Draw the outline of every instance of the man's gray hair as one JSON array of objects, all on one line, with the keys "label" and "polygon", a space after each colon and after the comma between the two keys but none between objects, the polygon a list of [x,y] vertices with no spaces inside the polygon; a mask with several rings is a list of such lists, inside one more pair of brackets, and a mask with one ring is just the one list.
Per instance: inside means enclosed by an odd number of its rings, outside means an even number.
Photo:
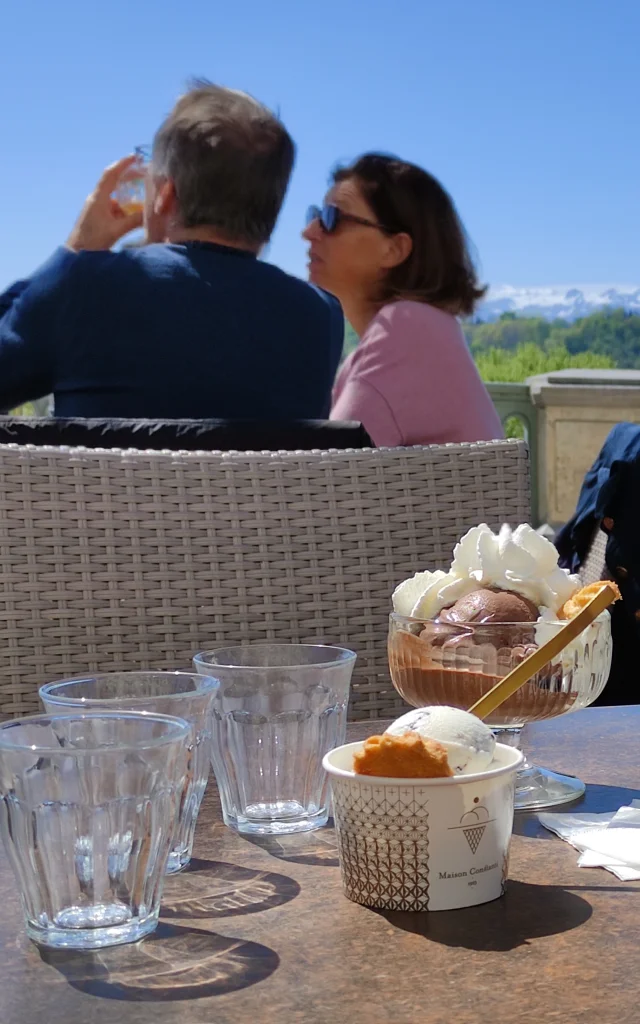
[{"label": "man's gray hair", "polygon": [[285,196],[295,157],[295,146],[288,132],[277,116],[250,95],[199,80],[181,97],[156,134],[153,143],[152,164],[153,172],[171,179],[175,186],[181,225],[186,228],[209,227],[231,242],[257,248],[269,241]]}]

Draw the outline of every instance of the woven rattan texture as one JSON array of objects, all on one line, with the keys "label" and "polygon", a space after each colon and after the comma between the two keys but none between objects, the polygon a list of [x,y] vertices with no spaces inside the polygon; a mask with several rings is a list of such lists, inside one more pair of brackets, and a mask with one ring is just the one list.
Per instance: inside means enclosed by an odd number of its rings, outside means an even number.
[{"label": "woven rattan texture", "polygon": [[608,535],[601,529],[597,527],[594,532],[593,538],[585,559],[580,567],[579,574],[584,585],[604,579],[611,578],[606,562],[606,550]]},{"label": "woven rattan texture", "polygon": [[505,441],[417,448],[295,453],[202,453],[41,448],[30,446],[0,446],[0,712],[4,717],[38,710],[37,688],[42,682],[89,672],[142,667],[173,668],[188,666],[193,652],[235,642],[286,641],[327,642],[346,645],[358,652],[351,704],[352,719],[390,717],[405,708],[389,681],[386,651],[387,618],[393,586],[416,570],[448,565],[455,541],[464,530],[484,520],[494,527],[530,518],[528,453],[523,442]]}]

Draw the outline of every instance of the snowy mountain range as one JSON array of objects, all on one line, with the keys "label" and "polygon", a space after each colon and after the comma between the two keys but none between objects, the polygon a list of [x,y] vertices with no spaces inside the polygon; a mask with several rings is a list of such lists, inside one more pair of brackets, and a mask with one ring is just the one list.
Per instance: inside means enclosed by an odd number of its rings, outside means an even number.
[{"label": "snowy mountain range", "polygon": [[508,285],[501,285],[491,288],[485,301],[478,307],[477,316],[483,320],[496,320],[503,312],[512,312],[519,316],[539,316],[549,319],[561,318],[571,321],[603,308],[623,308],[628,311],[640,314],[640,285],[584,285],[525,287],[519,288]]}]

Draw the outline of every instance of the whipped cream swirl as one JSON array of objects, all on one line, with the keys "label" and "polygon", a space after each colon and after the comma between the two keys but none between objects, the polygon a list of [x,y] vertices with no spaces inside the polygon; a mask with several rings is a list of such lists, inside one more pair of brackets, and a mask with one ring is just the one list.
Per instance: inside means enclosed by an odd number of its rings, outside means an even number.
[{"label": "whipped cream swirl", "polygon": [[505,523],[496,535],[485,523],[469,530],[455,547],[453,560],[448,572],[441,570],[419,573],[401,583],[395,590],[392,598],[394,611],[400,614],[421,619],[432,619],[443,609],[475,590],[491,586],[517,593],[533,602],[542,611],[546,608],[554,617],[562,606],[581,586],[580,578],[557,566],[557,550],[548,540],[540,535],[529,524],[522,524],[513,531]]}]

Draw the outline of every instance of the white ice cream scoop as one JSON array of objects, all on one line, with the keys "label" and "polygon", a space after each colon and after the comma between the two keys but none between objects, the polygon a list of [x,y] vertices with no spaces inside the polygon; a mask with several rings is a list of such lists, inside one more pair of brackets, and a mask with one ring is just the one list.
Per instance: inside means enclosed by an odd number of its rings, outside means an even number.
[{"label": "white ice cream scoop", "polygon": [[463,710],[445,706],[435,706],[415,709],[401,716],[387,728],[386,732],[393,735],[400,735],[415,731],[424,739],[431,739],[440,743],[446,748],[450,767],[455,774],[470,774],[486,770],[493,759],[496,740],[491,729],[477,717]]}]

